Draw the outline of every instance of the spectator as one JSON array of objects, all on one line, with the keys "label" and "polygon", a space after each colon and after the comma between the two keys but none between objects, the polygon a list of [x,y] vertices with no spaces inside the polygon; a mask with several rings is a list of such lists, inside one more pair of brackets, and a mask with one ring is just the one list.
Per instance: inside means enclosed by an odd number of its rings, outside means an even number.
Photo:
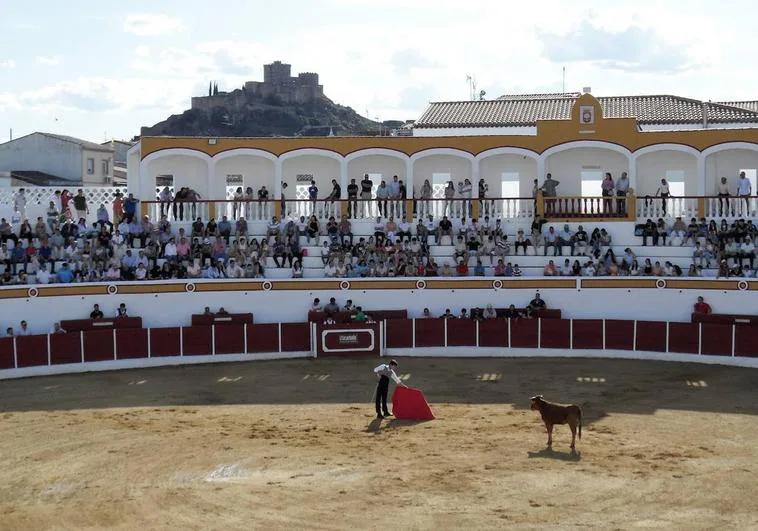
[{"label": "spectator", "polygon": [[488,320],[497,318],[497,314],[491,303],[487,304],[486,308],[484,311],[483,316],[485,320]]},{"label": "spectator", "polygon": [[120,303],[120,304],[115,313],[115,317],[118,318],[123,318],[128,317],[127,309],[125,303]]},{"label": "spectator", "polygon": [[336,302],[336,298],[332,297],[329,302],[324,308],[323,311],[330,315],[334,314],[340,311],[339,306]]},{"label": "spectator", "polygon": [[58,282],[66,284],[73,282],[74,274],[71,270],[68,263],[64,262],[61,267],[57,274]]},{"label": "spectator", "polygon": [[311,311],[322,311],[323,307],[322,306],[319,298],[315,298],[312,303],[310,310]]},{"label": "spectator", "polygon": [[52,334],[62,334],[67,333],[67,331],[61,328],[61,326],[59,322],[55,322],[51,331]]},{"label": "spectator", "polygon": [[530,300],[529,306],[533,307],[533,308],[541,310],[546,308],[546,306],[545,302],[541,297],[539,293],[536,293],[534,299]]},{"label": "spectator", "polygon": [[697,302],[694,306],[694,313],[698,314],[707,315],[711,314],[712,310],[709,304],[704,301],[704,297],[700,296],[697,298]]},{"label": "spectator", "polygon": [[23,319],[20,323],[20,327],[16,334],[18,336],[27,336],[32,335],[32,333],[28,326],[27,322]]},{"label": "spectator", "polygon": [[94,304],[93,309],[93,310],[90,314],[90,319],[97,320],[97,319],[101,319],[104,317],[103,313],[100,309],[99,304]]}]

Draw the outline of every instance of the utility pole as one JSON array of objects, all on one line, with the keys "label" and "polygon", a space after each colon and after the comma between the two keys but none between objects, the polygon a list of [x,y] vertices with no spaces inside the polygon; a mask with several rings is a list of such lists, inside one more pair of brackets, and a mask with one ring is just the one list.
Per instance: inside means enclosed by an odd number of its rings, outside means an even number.
[{"label": "utility pole", "polygon": [[562,93],[565,93],[565,87],[566,71],[566,67],[564,66],[562,70]]}]

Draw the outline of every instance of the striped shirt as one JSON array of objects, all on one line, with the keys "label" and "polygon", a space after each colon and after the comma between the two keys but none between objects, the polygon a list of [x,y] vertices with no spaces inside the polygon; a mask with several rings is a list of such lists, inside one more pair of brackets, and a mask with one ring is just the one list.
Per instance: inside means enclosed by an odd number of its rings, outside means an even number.
[{"label": "striped shirt", "polygon": [[387,364],[381,364],[374,369],[375,374],[387,377],[393,380],[397,385],[402,383],[400,379],[391,367]]}]

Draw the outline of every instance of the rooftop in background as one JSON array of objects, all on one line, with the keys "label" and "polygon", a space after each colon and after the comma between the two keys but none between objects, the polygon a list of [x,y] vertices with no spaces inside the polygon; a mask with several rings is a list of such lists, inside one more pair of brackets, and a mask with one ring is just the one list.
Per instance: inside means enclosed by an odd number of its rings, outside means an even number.
[{"label": "rooftop in background", "polygon": [[69,136],[43,132],[36,132],[21,137],[15,138],[1,145],[6,145],[35,134],[44,136],[66,142],[69,142],[78,145],[84,149],[92,151],[108,152],[109,153],[114,152],[111,147]]},{"label": "rooftop in background", "polygon": [[[505,95],[495,100],[444,102],[432,102],[416,122],[413,128],[508,127],[536,126],[538,120],[570,120],[572,107],[582,93],[572,92],[568,93]],[[598,97],[605,118],[635,118],[641,126],[649,125],[698,124],[758,124],[758,101],[712,103],[672,95],[650,95],[646,96],[628,96]]]},{"label": "rooftop in background", "polygon": [[10,172],[12,180],[18,180],[33,186],[65,186],[72,187],[81,186],[82,182],[76,182],[58,177],[44,172],[36,171],[14,171]]}]

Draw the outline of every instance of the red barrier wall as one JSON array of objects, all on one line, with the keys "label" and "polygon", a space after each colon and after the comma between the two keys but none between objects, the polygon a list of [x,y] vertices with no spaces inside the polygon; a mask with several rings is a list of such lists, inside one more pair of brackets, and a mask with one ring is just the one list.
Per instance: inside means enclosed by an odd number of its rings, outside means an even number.
[{"label": "red barrier wall", "polygon": [[298,352],[311,350],[310,331],[310,323],[282,323],[282,341],[281,350],[284,352]]},{"label": "red barrier wall", "polygon": [[81,336],[80,332],[68,333],[62,334],[53,334],[50,336],[51,358],[51,365],[74,363],[81,363],[82,359],[81,344]]},{"label": "red barrier wall", "polygon": [[47,335],[36,335],[34,336],[24,336],[16,337],[16,347],[18,363],[18,368],[29,367],[44,365],[48,365],[48,358]]},{"label": "red barrier wall", "polygon": [[508,330],[508,321],[505,319],[497,319],[480,322],[479,329],[479,341],[480,347],[496,347],[507,348],[509,339]]},{"label": "red barrier wall", "polygon": [[113,330],[91,330],[83,332],[84,340],[84,358],[85,362],[114,360],[114,347]]},{"label": "red barrier wall", "polygon": [[511,321],[511,348],[537,348],[538,344],[538,319],[515,319]]},{"label": "red barrier wall", "polygon": [[698,354],[699,348],[699,327],[697,323],[669,323],[669,352],[674,353],[679,353]]},{"label": "red barrier wall", "polygon": [[150,330],[150,339],[151,357],[167,357],[180,355],[180,341],[181,329],[178,327],[173,327],[169,328],[158,328]]},{"label": "red barrier wall", "polygon": [[278,324],[256,324],[247,326],[247,353],[279,352],[279,339]]},{"label": "red barrier wall", "polygon": [[644,321],[637,321],[637,350],[645,351],[666,352],[666,322]]},{"label": "red barrier wall", "polygon": [[183,353],[184,356],[204,355],[212,355],[212,331],[210,326],[197,326],[193,327],[182,327]]},{"label": "red barrier wall", "polygon": [[412,347],[413,337],[413,321],[405,319],[392,319],[386,321],[386,328],[387,348],[408,348]]},{"label": "red barrier wall", "polygon": [[[732,343],[731,338],[733,325],[708,323],[702,322],[702,349],[701,353],[704,355],[710,355],[731,356],[732,352]],[[758,350],[758,345],[754,345],[754,350]]]},{"label": "red barrier wall", "polygon": [[444,329],[445,325],[444,319],[417,319],[415,322],[415,341],[416,347],[444,347],[445,335]]},{"label": "red barrier wall", "polygon": [[735,356],[758,357],[758,327],[748,326],[741,326],[735,326]]},{"label": "red barrier wall", "polygon": [[13,338],[0,338],[0,369],[11,369],[15,368],[14,346],[13,342]]},{"label": "red barrier wall", "polygon": [[476,346],[476,321],[470,320],[448,319],[447,326],[447,344],[449,347],[458,346]]},{"label": "red barrier wall", "polygon": [[573,349],[603,349],[603,324],[602,320],[573,320]]},{"label": "red barrier wall", "polygon": [[135,359],[148,357],[148,336],[147,329],[125,329],[116,329],[116,349],[117,359]]},{"label": "red barrier wall", "polygon": [[215,326],[215,354],[237,354],[245,352],[245,326],[242,324],[226,324]]},{"label": "red barrier wall", "polygon": [[571,334],[570,327],[571,325],[569,320],[551,319],[542,319],[540,324],[541,328],[541,348],[570,349]]}]

